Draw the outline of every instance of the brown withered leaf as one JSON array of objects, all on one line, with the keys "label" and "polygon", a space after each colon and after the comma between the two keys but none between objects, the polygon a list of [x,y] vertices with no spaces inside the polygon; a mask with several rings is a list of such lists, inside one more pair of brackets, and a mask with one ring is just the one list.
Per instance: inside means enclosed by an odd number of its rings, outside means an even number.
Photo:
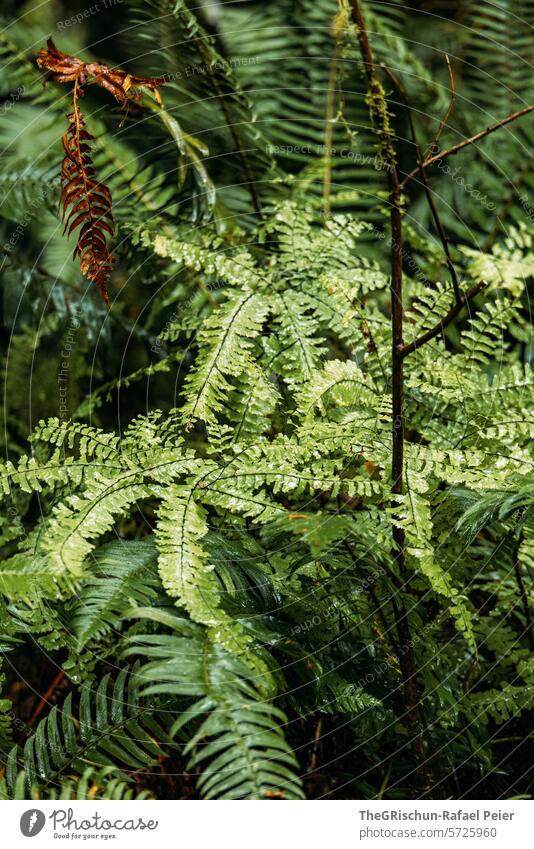
[{"label": "brown withered leaf", "polygon": [[62,216],[65,223],[64,231],[69,235],[79,227],[74,255],[79,257],[81,272],[90,280],[95,281],[108,307],[107,284],[115,261],[109,251],[107,241],[114,231],[111,194],[108,188],[97,180],[91,157],[90,141],[95,138],[86,130],[83,115],[75,105],[75,111],[68,115],[69,126],[62,139],[65,154],[61,171],[61,198]]},{"label": "brown withered leaf", "polygon": [[98,84],[109,92],[123,106],[127,106],[129,101],[140,98],[143,89],[149,90],[161,104],[158,87],[166,83],[164,78],[139,77],[97,62],[86,63],[59,50],[50,37],[47,42],[47,48],[39,51],[36,61],[39,67],[50,72],[52,81],[73,84],[73,110],[68,116],[69,126],[62,139],[65,154],[61,171],[61,199],[62,215],[68,235],[78,230],[74,257],[79,256],[81,272],[97,284],[106,303],[109,307],[107,288],[114,261],[108,247],[108,239],[114,232],[111,194],[108,188],[97,180],[91,156],[90,141],[94,139],[85,126],[84,118],[78,107],[78,97],[83,94],[83,86],[89,82]]},{"label": "brown withered leaf", "polygon": [[39,67],[50,72],[52,81],[60,83],[72,82],[81,87],[88,81],[96,83],[111,93],[120,104],[124,106],[129,99],[137,99],[132,90],[145,88],[150,90],[159,102],[162,102],[157,88],[165,83],[165,78],[161,77],[154,78],[137,76],[116,68],[111,68],[104,64],[96,62],[86,63],[78,58],[64,53],[57,48],[50,37],[47,41],[47,49],[40,49],[36,60]]}]

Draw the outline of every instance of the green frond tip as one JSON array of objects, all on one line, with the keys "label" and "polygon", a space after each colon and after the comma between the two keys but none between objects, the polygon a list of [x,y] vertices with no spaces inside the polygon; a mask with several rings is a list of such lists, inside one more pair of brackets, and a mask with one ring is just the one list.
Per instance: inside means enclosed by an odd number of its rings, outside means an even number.
[{"label": "green frond tip", "polygon": [[155,568],[157,557],[157,549],[152,539],[131,541],[114,541],[95,550],[89,561],[88,568],[90,573],[77,594],[76,601],[69,614],[73,632],[76,638],[78,651],[117,627],[125,612],[133,606],[147,605],[156,598],[158,583]]},{"label": "green frond tip", "polygon": [[9,793],[5,777],[0,778],[0,801],[23,800],[29,799],[33,800],[74,801],[101,799],[109,800],[140,801],[153,798],[153,794],[149,791],[144,790],[139,792],[130,778],[126,776],[118,777],[117,770],[113,767],[105,767],[101,768],[87,767],[79,778],[65,777],[59,781],[57,786],[43,787],[38,784],[28,789],[26,772],[22,769],[18,775],[13,792]]},{"label": "green frond tip", "polygon": [[221,606],[220,585],[202,542],[208,531],[207,514],[204,508],[195,500],[193,492],[188,488],[174,485],[167,489],[158,513],[157,542],[159,553],[158,562],[160,575],[164,586],[170,596],[177,599],[176,603],[187,611],[193,621],[207,626],[222,646],[235,653],[246,651],[250,639],[239,622],[224,612]]}]

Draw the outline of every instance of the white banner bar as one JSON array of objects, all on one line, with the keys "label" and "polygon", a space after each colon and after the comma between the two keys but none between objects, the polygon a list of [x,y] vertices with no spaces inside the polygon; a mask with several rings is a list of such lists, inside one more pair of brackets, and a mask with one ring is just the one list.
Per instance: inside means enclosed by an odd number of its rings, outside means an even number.
[{"label": "white banner bar", "polygon": [[202,849],[229,847],[233,849],[330,849],[335,846],[344,849],[380,849],[384,847],[430,847],[465,846],[474,849],[526,849],[534,846],[534,801],[399,802],[319,801],[274,803],[264,802],[245,802],[237,809],[237,802],[145,801],[108,801],[38,802],[3,802],[0,808],[2,824],[0,846],[4,849],[29,845],[39,849],[69,844],[126,847]]}]

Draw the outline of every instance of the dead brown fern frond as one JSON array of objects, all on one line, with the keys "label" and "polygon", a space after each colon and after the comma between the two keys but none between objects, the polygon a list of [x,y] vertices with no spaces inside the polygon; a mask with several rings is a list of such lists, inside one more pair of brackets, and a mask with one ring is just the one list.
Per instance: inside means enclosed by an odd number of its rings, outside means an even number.
[{"label": "dead brown fern frond", "polygon": [[83,115],[79,108],[78,99],[84,92],[83,86],[89,83],[95,83],[107,90],[123,107],[127,107],[130,100],[139,100],[146,89],[161,103],[158,87],[165,82],[164,78],[151,78],[139,77],[97,62],[86,63],[79,59],[59,51],[52,40],[48,38],[47,49],[40,50],[37,59],[38,66],[50,72],[52,81],[60,83],[73,83],[73,109],[68,115],[68,128],[62,138],[64,154],[61,171],[61,208],[67,236],[77,230],[77,240],[73,255],[79,258],[81,271],[86,278],[96,283],[109,308],[107,288],[114,262],[108,243],[114,232],[114,224],[111,193],[108,187],[97,180],[91,154],[90,143],[94,138],[87,129]]}]

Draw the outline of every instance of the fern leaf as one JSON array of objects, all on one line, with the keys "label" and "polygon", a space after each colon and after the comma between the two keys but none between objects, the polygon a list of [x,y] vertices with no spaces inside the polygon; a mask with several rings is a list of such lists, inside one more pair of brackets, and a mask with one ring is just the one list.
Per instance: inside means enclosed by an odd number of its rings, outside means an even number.
[{"label": "fern leaf", "polygon": [[74,230],[79,229],[74,255],[79,257],[82,273],[97,284],[106,303],[109,307],[109,298],[107,292],[107,285],[112,269],[114,260],[109,251],[107,241],[114,231],[111,194],[108,187],[97,181],[88,143],[95,138],[86,130],[83,116],[77,107],[75,102],[75,110],[68,115],[69,127],[62,140],[65,153],[61,173],[61,202],[65,224],[65,231],[69,236]]},{"label": "fern leaf", "polygon": [[[200,725],[189,741],[187,751],[191,753],[190,767],[202,768],[198,786],[205,799],[229,799],[302,798],[301,782],[295,773],[296,760],[282,733],[285,715],[264,697],[266,680],[251,676],[250,670],[240,660],[212,641],[207,633],[202,634],[174,614],[162,619],[174,631],[171,635],[139,635],[131,638],[127,654],[146,654],[154,659],[140,669],[140,674],[148,683],[145,692],[149,694],[164,693],[189,694],[197,699],[174,724],[171,733],[176,733],[191,722],[200,721]],[[144,618],[152,619],[151,611],[137,611]]]},{"label": "fern leaf", "polygon": [[148,604],[156,595],[155,588],[156,584],[151,564],[155,563],[157,552],[152,540],[116,541],[100,548],[94,554],[94,561],[91,565],[92,577],[86,580],[77,594],[76,604],[70,612],[73,633],[76,637],[78,650],[83,649],[89,643],[114,628],[128,607]]},{"label": "fern leaf", "polygon": [[216,422],[216,414],[223,409],[224,402],[233,388],[232,379],[246,378],[247,372],[251,364],[251,353],[255,340],[259,336],[268,308],[265,298],[261,295],[247,290],[231,295],[225,305],[215,312],[205,322],[197,337],[199,352],[196,365],[186,380],[186,401],[183,407],[183,417],[189,427],[197,418],[207,422]]},{"label": "fern leaf", "polygon": [[164,586],[171,597],[177,598],[177,602],[187,610],[193,621],[201,623],[217,634],[221,644],[231,651],[238,653],[244,649],[248,642],[242,627],[222,610],[220,604],[220,588],[212,566],[208,561],[208,554],[201,543],[208,531],[206,511],[195,501],[193,493],[189,488],[173,486],[168,489],[158,513],[158,524],[157,543],[159,551],[159,570]]},{"label": "fern leaf", "polygon": [[[139,692],[139,681],[135,669],[129,674],[128,668],[119,673],[112,689],[110,675],[104,675],[94,695],[87,685],[80,690],[79,718],[74,718],[72,696],[68,696],[60,712],[57,707],[52,708],[49,716],[39,722],[35,732],[25,743],[23,756],[25,797],[31,799],[36,787],[40,794],[48,792],[72,773],[84,776],[88,767],[112,768],[117,779],[123,782],[127,779],[127,772],[154,764],[163,754],[162,745],[172,745],[172,740],[158,721],[156,708],[142,701]],[[16,746],[9,755],[5,778],[8,798],[20,797],[20,786],[18,762],[20,754]],[[160,742],[154,742],[155,731]]]}]

